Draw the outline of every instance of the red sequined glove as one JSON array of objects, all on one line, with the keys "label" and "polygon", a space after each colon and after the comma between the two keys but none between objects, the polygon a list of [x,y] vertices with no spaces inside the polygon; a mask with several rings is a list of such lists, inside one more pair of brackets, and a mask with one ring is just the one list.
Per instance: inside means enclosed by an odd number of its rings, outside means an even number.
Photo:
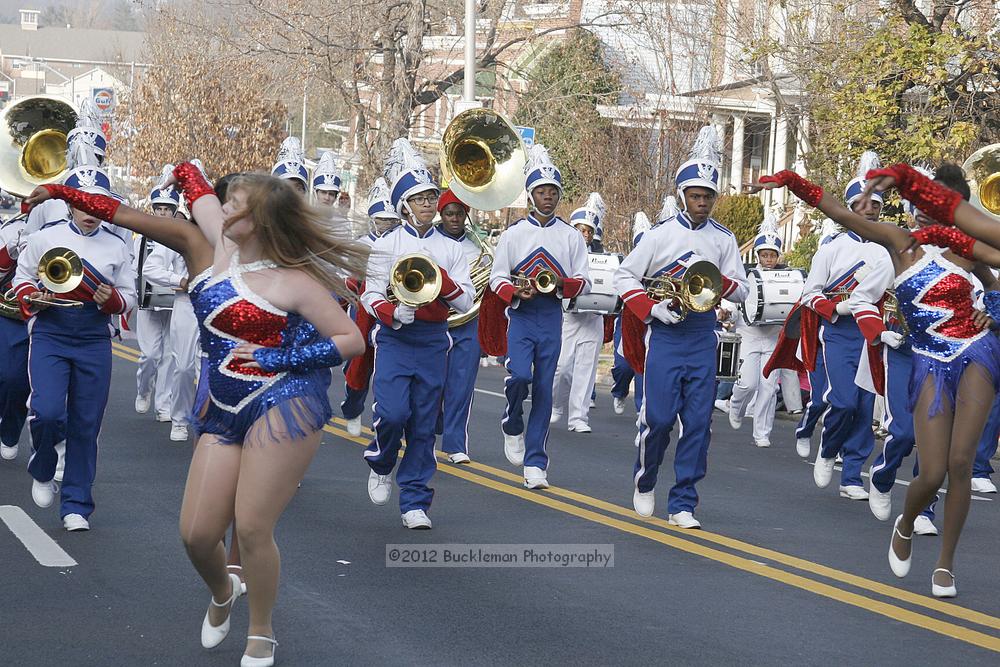
[{"label": "red sequined glove", "polygon": [[802,177],[790,170],[783,170],[771,176],[762,176],[759,180],[760,183],[775,183],[781,186],[785,186],[800,199],[811,206],[817,207],[823,196],[823,191],[821,187]]},{"label": "red sequined glove", "polygon": [[866,174],[866,179],[870,180],[879,177],[890,176],[894,178],[901,196],[925,214],[942,224],[954,225],[954,213],[962,199],[960,194],[932,180],[905,163],[900,163],[887,168],[871,170]]},{"label": "red sequined glove", "polygon": [[973,261],[973,247],[976,240],[956,228],[942,225],[932,225],[912,231],[910,235],[921,244],[927,244],[947,248],[959,256]]},{"label": "red sequined glove", "polygon": [[174,168],[173,173],[184,195],[189,211],[192,208],[196,200],[205,195],[215,195],[215,191],[205,178],[200,169],[194,164],[190,162],[185,162],[178,165]]},{"label": "red sequined glove", "polygon": [[60,199],[68,203],[71,207],[105,221],[111,222],[121,203],[116,199],[103,195],[87,193],[70,187],[54,184],[45,184],[44,187],[53,198]]}]

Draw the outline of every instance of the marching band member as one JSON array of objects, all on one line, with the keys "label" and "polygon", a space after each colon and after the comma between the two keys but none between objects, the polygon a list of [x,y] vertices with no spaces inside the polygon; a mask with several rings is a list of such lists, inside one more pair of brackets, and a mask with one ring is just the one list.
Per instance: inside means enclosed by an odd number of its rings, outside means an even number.
[{"label": "marching band member", "polygon": [[[189,274],[182,255],[164,245],[156,243],[145,259],[142,273],[150,283],[162,287],[173,289],[175,293],[172,310],[168,311],[169,321],[164,353],[169,371],[169,415],[171,423],[170,440],[175,441],[186,441],[188,437],[187,423],[194,407],[197,366],[199,355],[197,322],[188,293]],[[190,224],[186,218],[179,217],[177,224]],[[154,203],[154,214],[163,217]],[[170,188],[170,192],[175,192],[179,204],[180,195]],[[174,217],[182,213],[179,208],[174,213]]]},{"label": "marching band member", "polygon": [[[350,360],[344,369],[345,379],[345,397],[340,407],[349,433],[354,436],[361,436],[361,419],[368,393],[373,363],[373,353],[370,343],[370,335],[375,322],[364,308],[353,304],[349,307],[348,312],[359,328],[366,342],[366,353]],[[356,240],[372,249],[377,239],[383,236],[400,224],[400,218],[391,202],[389,188],[384,177],[380,176],[372,185],[368,194],[368,211],[370,230],[367,234]],[[363,293],[363,284],[354,285],[354,290]],[[349,280],[349,284],[353,285],[353,281]]]},{"label": "marching band member", "polygon": [[[810,386],[809,400],[803,411],[802,415],[796,428],[796,453],[803,458],[808,458],[811,450],[811,438],[817,425],[828,407],[824,397],[827,387],[825,367],[823,361],[823,355],[820,353],[816,355],[814,370],[806,371]],[[840,227],[827,218],[821,229],[818,246],[821,247],[832,240],[841,233]],[[823,343],[817,342],[820,351]]]},{"label": "marching band member", "polygon": [[[896,186],[902,197],[939,223],[909,233],[892,224],[877,224],[847,209],[819,187],[788,171],[760,178],[762,187],[787,187],[803,201],[817,207],[846,227],[884,246],[891,254],[896,274],[895,295],[908,327],[913,363],[910,403],[920,461],[920,474],[909,485],[903,513],[895,520],[888,552],[889,567],[897,577],[907,576],[911,565],[913,528],[917,516],[931,501],[947,475],[949,487],[946,503],[940,553],[931,580],[934,597],[955,597],[954,555],[970,504],[972,466],[977,444],[1000,382],[1000,341],[987,327],[990,319],[976,309],[969,270],[975,261],[1000,267],[1000,251],[987,243],[1000,244],[997,222],[962,200],[962,195],[927,178],[908,165],[898,164],[888,168],[870,170],[866,175],[868,182],[857,207],[866,212],[874,202],[866,201],[868,194]],[[990,312],[1000,299],[1000,292],[987,292],[983,299]],[[987,242],[966,235],[963,230],[970,230]],[[994,281],[987,289],[996,290],[1000,284]]]},{"label": "marching band member", "polygon": [[[604,338],[604,316],[599,313],[564,313],[562,325],[562,346],[557,365],[554,382],[554,401],[550,423],[556,423],[561,418],[564,406],[568,405],[567,418],[568,430],[583,433],[590,433],[589,410],[596,379],[597,364]],[[590,194],[584,206],[571,213],[570,222],[582,235],[589,252],[597,252],[595,235],[606,210],[605,202],[597,192]]]},{"label": "marching band member", "polygon": [[[441,447],[451,463],[460,464],[469,463],[468,430],[481,351],[478,336],[478,316],[469,321],[449,329],[452,342],[447,359],[447,373],[437,431],[442,436]],[[438,228],[441,233],[459,243],[469,266],[479,268],[476,263],[482,259],[481,247],[467,237],[466,224],[470,207],[463,202],[450,189],[445,191],[438,201],[437,208],[441,218]]]},{"label": "marching band member", "polygon": [[676,481],[668,496],[668,523],[685,528],[700,528],[700,523],[692,516],[698,500],[695,484],[705,476],[715,389],[716,357],[715,312],[679,314],[672,299],[655,302],[645,292],[644,278],[658,276],[682,278],[689,264],[702,258],[714,264],[722,274],[721,296],[737,303],[745,299],[748,292],[746,276],[734,233],[710,217],[718,195],[721,143],[713,127],[702,128],[689,159],[678,169],[675,180],[682,211],[673,219],[646,233],[622,264],[615,276],[615,286],[631,313],[647,324],[643,400],[639,413],[638,456],[634,471],[634,506],[640,517],[654,514],[654,489],[673,426],[680,420],[681,426],[674,462]]},{"label": "marching band member", "polygon": [[[548,488],[546,443],[552,408],[553,382],[561,347],[562,313],[560,298],[573,298],[589,289],[587,250],[582,235],[554,214],[562,193],[562,177],[542,144],[535,144],[530,151],[526,172],[525,185],[531,210],[527,217],[514,223],[501,235],[497,245],[490,280],[491,290],[507,305],[508,320],[505,395],[507,404],[501,423],[506,458],[512,465],[524,467],[524,486],[529,489]],[[531,386],[532,405],[526,431],[523,416],[523,404]],[[538,276],[553,280],[546,293],[539,290]]]},{"label": "marching band member", "polygon": [[[767,377],[763,377],[763,369],[775,348],[781,325],[768,325],[752,326],[747,324],[736,310],[734,303],[725,309],[730,320],[735,319],[735,330],[741,336],[739,376],[728,404],[728,416],[730,425],[737,430],[741,427],[745,409],[749,407],[753,420],[753,441],[756,446],[762,448],[770,446],[770,438],[777,401],[778,375],[773,373]],[[773,212],[769,212],[763,221],[758,234],[753,241],[754,252],[758,261],[758,268],[769,270],[782,267],[778,266],[782,245],[781,239],[777,236],[776,217]]]},{"label": "marching band member", "polygon": [[[67,224],[53,224],[31,235],[19,257],[14,287],[25,319],[29,319],[30,342],[29,369],[30,385],[29,416],[33,453],[27,468],[33,479],[32,498],[39,507],[50,507],[59,489],[53,480],[57,463],[56,444],[66,435],[66,460],[61,493],[60,515],[68,531],[88,530],[94,503],[91,490],[96,472],[98,436],[110,388],[111,372],[111,315],[124,313],[136,304],[135,273],[127,244],[103,226],[101,219],[74,208]],[[63,246],[75,252],[83,263],[83,279],[76,288],[60,297],[84,302],[80,308],[53,307],[43,303],[51,297],[42,289],[37,268],[44,252]],[[109,191],[98,183],[95,167],[85,165],[76,167],[65,180],[70,187],[84,186],[91,192],[107,195]]]},{"label": "marching band member", "polygon": [[312,181],[312,188],[315,200],[319,205],[332,208],[337,204],[341,188],[341,179],[336,162],[336,157],[332,151],[324,151],[315,169]]},{"label": "marching band member", "polygon": [[[29,396],[28,367],[28,330],[16,304],[11,304],[4,299],[3,309],[0,313],[0,399],[0,458],[11,461],[17,457],[21,433],[27,417],[27,401]],[[23,234],[26,224],[25,218],[20,216],[7,221],[0,229],[0,290],[4,295],[11,289]]]},{"label": "marching band member", "polygon": [[278,178],[288,180],[299,191],[305,196],[309,182],[308,171],[304,162],[304,156],[299,139],[291,136],[284,139],[279,150],[276,162],[271,171],[271,175]]},{"label": "marching band member", "polygon": [[[613,333],[613,344],[614,354],[611,372],[613,383],[611,391],[613,402],[613,407],[615,414],[623,414],[625,410],[625,400],[629,394],[630,386],[634,386],[634,398],[636,411],[638,414],[642,393],[642,379],[629,365],[622,353],[622,312],[615,319],[615,325]],[[633,248],[651,226],[648,217],[642,212],[637,212],[634,217],[633,228]],[[667,197],[671,200],[675,201],[672,195]]]},{"label": "marching band member", "polygon": [[[852,500],[868,500],[861,477],[862,467],[874,447],[874,438],[871,426],[874,401],[874,394],[858,386],[855,379],[866,342],[854,318],[847,298],[867,272],[882,263],[891,262],[883,246],[867,242],[853,231],[839,235],[817,250],[805,283],[800,301],[821,316],[820,338],[827,385],[823,399],[829,406],[824,416],[820,445],[813,469],[814,482],[821,489],[830,484],[837,455],[842,453],[844,461],[839,489],[840,496]],[[871,164],[877,164],[877,155],[867,151],[861,158],[858,177],[850,182],[844,195],[848,206],[860,207],[865,183],[863,175]],[[879,197],[865,214],[873,223],[878,221],[882,203]]]},{"label": "marching band member", "polygon": [[[136,376],[137,390],[134,409],[139,413],[146,413],[150,408],[152,396],[155,392],[155,411],[157,421],[171,421],[171,407],[174,403],[172,395],[173,383],[169,337],[171,310],[163,309],[140,308],[136,314],[136,332],[140,353]],[[180,194],[172,188],[156,188],[149,195],[153,216],[171,218],[180,204]],[[136,237],[136,244],[146,242],[145,251],[135,253],[141,261],[137,269],[140,274],[155,285],[146,269],[146,263],[158,246],[154,241]]]},{"label": "marching band member", "polygon": [[[372,386],[374,394],[374,438],[363,454],[371,469],[367,488],[371,501],[379,506],[388,502],[392,487],[391,476],[405,434],[408,451],[399,463],[396,480],[400,487],[400,511],[405,528],[428,529],[432,526],[428,513],[434,493],[428,484],[436,468],[434,428],[446,377],[447,352],[450,345],[447,320],[450,307],[457,312],[467,312],[474,302],[468,262],[460,246],[433,227],[439,192],[423,160],[406,139],[396,139],[384,168],[394,209],[403,219],[403,224],[374,242],[366,273],[366,288],[361,300],[370,314],[378,320],[373,336],[375,352]],[[438,265],[440,276],[440,295],[431,302],[418,308],[390,300],[390,279],[394,263],[404,255],[419,253]]]}]

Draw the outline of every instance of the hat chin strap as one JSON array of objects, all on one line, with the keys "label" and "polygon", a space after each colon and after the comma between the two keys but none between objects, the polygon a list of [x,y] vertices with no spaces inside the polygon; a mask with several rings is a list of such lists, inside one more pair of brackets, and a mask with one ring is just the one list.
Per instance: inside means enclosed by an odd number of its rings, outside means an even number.
[{"label": "hat chin strap", "polygon": [[[535,205],[532,193],[536,188],[542,186],[537,186],[528,192],[528,198],[530,206],[530,212],[534,213],[538,213],[544,216],[539,209]],[[561,201],[562,193],[562,189],[557,187],[558,195],[556,201],[556,209]],[[554,217],[555,210],[554,208],[552,214]]]}]

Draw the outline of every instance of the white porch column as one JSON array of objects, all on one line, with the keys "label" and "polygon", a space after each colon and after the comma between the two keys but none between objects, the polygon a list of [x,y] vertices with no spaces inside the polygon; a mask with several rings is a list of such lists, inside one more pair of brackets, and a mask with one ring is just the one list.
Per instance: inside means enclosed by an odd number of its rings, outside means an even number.
[{"label": "white porch column", "polygon": [[[712,113],[710,119],[710,123],[715,129],[719,137],[722,146],[725,147],[726,143],[726,126],[728,115],[721,113]],[[720,173],[720,187],[724,193],[728,184],[729,174],[724,171]],[[725,156],[723,156],[723,163],[719,168],[724,168]]]},{"label": "white porch column", "polygon": [[742,190],[744,129],[744,120],[743,116],[733,115],[733,133],[732,156],[730,180],[730,185],[738,193]]}]

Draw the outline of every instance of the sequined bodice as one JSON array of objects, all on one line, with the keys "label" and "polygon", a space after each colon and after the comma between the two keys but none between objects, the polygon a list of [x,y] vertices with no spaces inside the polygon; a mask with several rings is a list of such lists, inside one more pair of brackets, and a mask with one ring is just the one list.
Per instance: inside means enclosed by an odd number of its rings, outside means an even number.
[{"label": "sequined bodice", "polygon": [[909,329],[909,340],[914,351],[942,361],[950,361],[956,358],[975,341],[989,333],[975,325],[972,318],[975,311],[973,285],[967,272],[942,256],[943,249],[924,245],[922,258],[895,279],[896,297]]},{"label": "sequined bodice", "polygon": [[225,410],[236,412],[287,375],[286,372],[268,372],[261,369],[246,367],[247,362],[233,357],[234,348],[245,342],[271,347],[280,347],[289,344],[305,344],[315,337],[315,329],[298,315],[280,310],[248,288],[243,278],[244,273],[277,267],[273,262],[238,263],[238,256],[234,256],[231,267],[218,275],[210,277],[203,274],[196,278],[190,291],[192,305],[199,324],[202,350],[209,358],[209,384],[212,402]]}]

